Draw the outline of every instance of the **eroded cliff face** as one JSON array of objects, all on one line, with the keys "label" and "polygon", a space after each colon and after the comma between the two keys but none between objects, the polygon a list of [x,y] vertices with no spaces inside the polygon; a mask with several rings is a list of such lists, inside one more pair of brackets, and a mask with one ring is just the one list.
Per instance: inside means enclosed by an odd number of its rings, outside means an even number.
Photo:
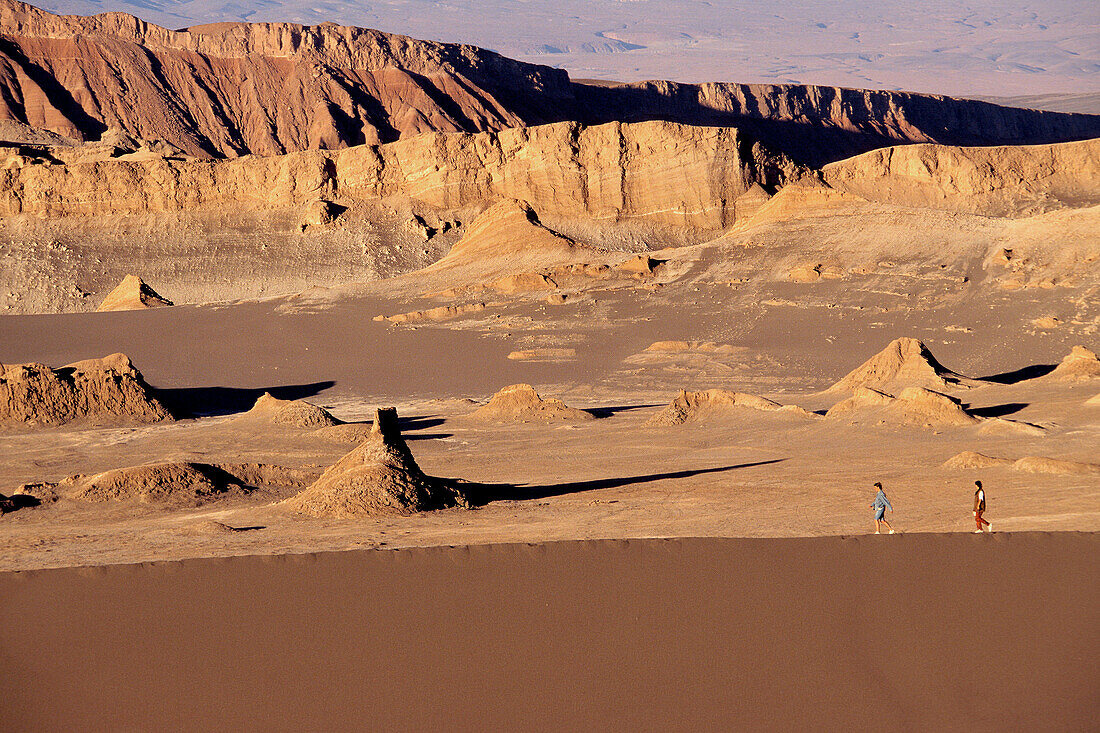
[{"label": "eroded cliff face", "polygon": [[476,134],[431,133],[380,146],[360,146],[334,151],[303,151],[281,156],[252,156],[222,161],[155,158],[144,160],[107,160],[59,165],[18,153],[10,154],[0,175],[0,215],[50,217],[126,215],[211,208],[241,211],[292,207],[318,200],[337,200],[342,205],[404,196],[440,210],[458,210],[503,199],[523,200],[542,215],[614,222],[634,221],[682,229],[719,230],[734,223],[736,199],[756,183],[771,191],[807,171],[782,155],[773,153],[730,128],[690,127],[662,121],[631,125],[614,123],[589,128],[573,122]]},{"label": "eroded cliff face", "polygon": [[425,132],[481,132],[570,120],[592,125],[615,121],[669,120],[685,124],[738,127],[770,147],[814,167],[886,145],[919,142],[965,145],[1045,143],[1100,137],[1100,116],[1039,112],[929,95],[805,86],[716,83],[696,85],[660,81],[608,87],[571,83],[564,71],[514,61],[474,47],[421,41],[371,30],[326,24],[307,26],[285,23],[229,23],[171,31],[116,12],[91,17],[57,16],[12,0],[0,0],[0,121],[11,120],[88,142],[113,127],[139,139],[163,140],[193,155],[212,157],[280,153],[382,143]]},{"label": "eroded cliff face", "polygon": [[821,173],[830,186],[872,201],[993,216],[1019,217],[1069,207],[1079,207],[1100,204],[1100,139],[1062,144],[981,148],[916,145],[877,150],[826,166]]},{"label": "eroded cliff face", "polygon": [[172,32],[125,14],[111,13],[91,17],[57,16],[11,0],[0,3],[0,119],[11,119],[82,140],[95,140],[111,126],[136,137],[166,141],[193,155],[231,156],[249,153],[269,155],[292,151],[384,142],[427,131],[483,131],[542,121],[524,100],[530,95],[542,96],[541,105],[566,92],[566,73],[513,61],[475,47],[427,42],[371,30],[326,24],[312,27],[290,24],[219,24]]}]

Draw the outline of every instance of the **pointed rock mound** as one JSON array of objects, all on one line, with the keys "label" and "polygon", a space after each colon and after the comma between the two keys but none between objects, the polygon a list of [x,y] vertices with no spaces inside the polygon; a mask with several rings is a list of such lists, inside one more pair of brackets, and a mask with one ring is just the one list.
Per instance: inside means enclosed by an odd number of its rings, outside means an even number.
[{"label": "pointed rock mound", "polygon": [[1052,372],[1046,376],[1047,380],[1069,382],[1084,381],[1100,377],[1100,360],[1094,352],[1082,346],[1074,346],[1071,351]]},{"label": "pointed rock mound", "polygon": [[531,207],[522,202],[507,200],[493,205],[478,215],[468,227],[464,235],[441,261],[440,265],[487,258],[529,256],[533,253],[555,255],[555,260],[570,257],[578,247],[573,240],[558,234],[542,225],[537,215]]},{"label": "pointed rock mound", "polygon": [[570,407],[560,400],[552,398],[543,399],[530,384],[516,384],[504,388],[494,395],[488,403],[474,411],[470,417],[477,420],[502,423],[547,422],[589,420],[594,419],[593,415],[586,411]]},{"label": "pointed rock mound", "polygon": [[922,387],[930,389],[941,389],[968,386],[966,378],[947,369],[940,364],[922,342],[913,338],[900,338],[894,340],[884,349],[829,388],[826,392],[848,392],[864,386],[878,390],[889,389],[901,389],[905,387]]},{"label": "pointed rock mound", "polygon": [[732,413],[738,408],[767,412],[789,414],[810,418],[818,416],[795,405],[785,405],[754,395],[717,389],[692,392],[681,390],[675,399],[660,413],[648,421],[648,425],[659,426],[677,425]]},{"label": "pointed rock mound", "polygon": [[865,387],[858,387],[851,397],[833,406],[826,414],[827,418],[842,418],[846,416],[855,421],[877,420],[882,423],[907,424],[925,427],[960,427],[978,424],[981,420],[965,411],[959,399],[920,387],[908,387],[901,391],[897,397]]},{"label": "pointed rock mound", "polygon": [[341,423],[326,410],[303,400],[284,400],[276,398],[266,391],[257,401],[252,409],[237,419],[243,422],[264,422],[306,429],[313,429],[334,426]]},{"label": "pointed rock mound", "polygon": [[117,353],[101,359],[84,360],[55,370],[42,364],[34,363],[5,366],[0,377],[0,423],[45,426],[59,425],[82,418],[102,418],[120,421],[148,423],[171,419],[167,409],[152,395],[152,391],[125,354]]},{"label": "pointed rock mound", "polygon": [[134,275],[126,275],[120,284],[108,295],[97,309],[97,312],[135,310],[172,306],[172,302],[159,295],[140,278]]},{"label": "pointed rock mound", "polygon": [[400,432],[397,413],[394,408],[377,409],[373,430],[368,439],[324,472],[321,477],[304,491],[283,503],[290,510],[317,517],[352,517],[386,513],[407,514],[454,506],[469,507],[469,500],[460,490],[441,480],[426,476],[417,465]]}]

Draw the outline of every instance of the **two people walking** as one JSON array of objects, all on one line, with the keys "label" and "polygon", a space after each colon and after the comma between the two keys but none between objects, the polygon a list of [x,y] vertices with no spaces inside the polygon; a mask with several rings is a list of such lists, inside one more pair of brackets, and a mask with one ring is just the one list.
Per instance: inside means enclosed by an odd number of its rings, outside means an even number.
[{"label": "two people walking", "polygon": [[[875,534],[881,534],[881,529],[884,524],[890,535],[897,533],[885,517],[886,510],[893,512],[893,507],[886,495],[881,482],[875,482],[874,487],[878,489],[874,501],[867,507],[874,509]],[[991,532],[991,523],[983,518],[983,514],[986,510],[986,499],[981,480],[975,482],[976,490],[974,494],[974,502],[973,513],[977,528],[974,533]]]}]

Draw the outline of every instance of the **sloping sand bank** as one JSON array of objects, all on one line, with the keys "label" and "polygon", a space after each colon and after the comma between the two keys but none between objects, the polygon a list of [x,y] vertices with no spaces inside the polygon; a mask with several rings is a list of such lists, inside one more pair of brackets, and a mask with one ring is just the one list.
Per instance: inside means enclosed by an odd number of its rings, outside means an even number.
[{"label": "sloping sand bank", "polygon": [[987,536],[933,534],[848,538],[589,541],[255,557],[0,574],[0,682],[8,692],[0,703],[4,726],[14,730],[173,729],[580,730],[714,730],[871,729],[884,719],[900,730],[1086,729],[1095,724],[1099,590],[1093,578],[1099,544],[1095,533],[1016,533]]}]

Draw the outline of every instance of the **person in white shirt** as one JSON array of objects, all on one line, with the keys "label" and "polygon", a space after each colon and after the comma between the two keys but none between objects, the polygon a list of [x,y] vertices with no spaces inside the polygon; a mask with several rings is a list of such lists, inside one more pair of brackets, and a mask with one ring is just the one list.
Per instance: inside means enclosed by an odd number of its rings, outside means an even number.
[{"label": "person in white shirt", "polygon": [[984,525],[985,531],[991,532],[991,523],[985,520],[982,515],[986,509],[986,500],[984,491],[981,481],[975,481],[976,489],[974,496],[974,508],[973,512],[977,527],[974,533],[982,533]]}]

